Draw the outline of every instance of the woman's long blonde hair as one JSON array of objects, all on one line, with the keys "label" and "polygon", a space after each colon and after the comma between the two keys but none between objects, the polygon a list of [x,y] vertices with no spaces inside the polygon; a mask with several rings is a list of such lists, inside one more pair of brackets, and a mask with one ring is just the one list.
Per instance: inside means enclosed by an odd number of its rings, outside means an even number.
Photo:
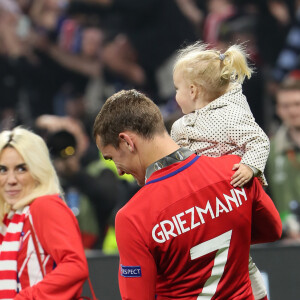
[{"label": "woman's long blonde hair", "polygon": [[29,130],[20,127],[16,127],[11,131],[6,130],[0,133],[0,156],[5,148],[10,147],[14,148],[23,158],[30,173],[37,183],[36,188],[31,193],[20,200],[11,207],[7,205],[3,197],[0,194],[0,222],[2,222],[4,215],[11,209],[18,209],[31,203],[36,198],[44,195],[57,194],[62,194],[62,190],[55,170],[50,158],[49,152],[46,144],[42,138],[38,135]]}]

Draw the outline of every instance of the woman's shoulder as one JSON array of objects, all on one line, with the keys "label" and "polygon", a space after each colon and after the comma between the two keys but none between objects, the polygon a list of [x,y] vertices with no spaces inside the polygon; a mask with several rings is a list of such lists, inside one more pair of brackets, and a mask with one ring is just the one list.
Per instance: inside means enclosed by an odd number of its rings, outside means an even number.
[{"label": "woman's shoulder", "polygon": [[72,219],[73,221],[76,219],[74,215],[62,198],[57,194],[49,195],[41,196],[35,199],[30,205],[30,213],[33,218],[34,224],[57,222],[58,219],[64,220],[65,222]]},{"label": "woman's shoulder", "polygon": [[49,209],[53,207],[66,206],[65,202],[63,200],[60,196],[59,194],[53,194],[49,195],[45,195],[38,197],[32,202],[30,206],[30,210],[36,210]]}]

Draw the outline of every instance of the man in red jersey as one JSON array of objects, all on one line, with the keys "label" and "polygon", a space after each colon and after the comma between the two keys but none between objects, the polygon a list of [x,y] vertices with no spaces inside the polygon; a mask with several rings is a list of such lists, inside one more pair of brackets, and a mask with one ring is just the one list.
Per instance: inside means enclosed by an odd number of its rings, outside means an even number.
[{"label": "man in red jersey", "polygon": [[142,187],[136,194],[116,215],[116,235],[120,258],[119,283],[122,299],[151,300],[169,300],[173,299],[196,300],[221,299],[254,300],[249,277],[248,263],[250,244],[271,242],[280,238],[282,229],[279,215],[272,201],[264,191],[256,178],[242,188],[235,188],[229,184],[233,173],[232,165],[240,161],[239,156],[231,155],[215,158],[196,155],[189,150],[178,146],[171,138],[165,128],[163,118],[157,106],[146,96],[134,90],[117,92],[107,100],[96,118],[94,125],[94,135],[98,147],[105,159],[113,160],[120,175],[127,173],[133,175]]}]

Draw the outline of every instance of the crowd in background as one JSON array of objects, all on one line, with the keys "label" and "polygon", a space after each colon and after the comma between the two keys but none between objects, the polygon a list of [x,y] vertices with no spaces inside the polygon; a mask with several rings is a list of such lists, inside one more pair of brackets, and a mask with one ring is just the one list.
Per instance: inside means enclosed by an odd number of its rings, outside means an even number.
[{"label": "crowd in background", "polygon": [[[77,0],[0,0],[0,131],[20,125],[34,130],[46,140],[66,195],[66,200],[79,221],[85,248],[90,249],[102,249],[107,252],[116,250],[113,228],[115,212],[139,189],[131,176],[119,177],[113,164],[102,159],[91,136],[94,118],[106,99],[118,90],[135,88],[147,94],[162,110],[167,128],[182,114],[175,101],[175,91],[172,78],[172,69],[176,52],[181,47],[199,39],[221,50],[235,43],[244,43],[255,71],[251,79],[244,82],[243,89],[255,118],[271,139],[276,135],[279,126],[289,123],[289,116],[278,113],[277,92],[282,83],[288,76],[300,82],[300,77],[295,70],[300,69],[300,1],[296,0],[235,0]],[[289,215],[284,238],[290,238],[294,241],[300,239],[300,228],[298,224],[300,196],[295,198],[300,189],[300,163],[299,156],[300,141],[296,137],[292,144],[297,163],[287,161],[287,169],[295,167],[294,182],[299,188],[287,201],[287,206],[282,213],[283,219]],[[269,181],[275,185],[290,180],[287,173]],[[298,107],[295,103],[292,109],[295,114],[300,110],[300,95]],[[277,167],[283,164],[283,156],[274,163]],[[300,124],[295,121],[294,127],[300,129]],[[269,188],[271,194],[272,184]]]}]

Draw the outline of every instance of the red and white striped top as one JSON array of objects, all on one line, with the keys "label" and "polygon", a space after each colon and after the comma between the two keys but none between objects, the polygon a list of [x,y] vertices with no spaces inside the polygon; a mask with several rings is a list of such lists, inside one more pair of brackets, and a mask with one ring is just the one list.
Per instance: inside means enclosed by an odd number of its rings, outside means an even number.
[{"label": "red and white striped top", "polygon": [[[18,229],[19,234],[14,237],[15,241],[11,241],[12,245],[15,245],[14,250],[16,250],[13,264],[8,268],[6,259],[2,260],[2,256],[5,252],[6,239],[13,235],[8,232],[14,216],[10,221],[6,221],[4,226],[0,225],[1,236],[0,241],[1,246],[0,251],[0,268],[3,272],[3,277],[0,278],[0,299],[11,299],[18,300],[33,299],[54,300],[58,299],[63,300],[67,300],[80,297],[83,284],[88,276],[88,267],[81,239],[78,223],[74,215],[63,200],[57,195],[46,195],[36,199],[31,203],[27,213],[23,217],[23,226]],[[32,226],[38,245],[38,254],[33,243],[31,226]],[[45,275],[45,277],[42,276],[41,269],[36,255],[40,256]],[[7,274],[13,274],[13,284],[8,286],[10,279]]]},{"label": "red and white striped top", "polygon": [[17,292],[17,258],[19,249],[22,242],[22,236],[21,236],[24,223],[24,220],[30,206],[26,206],[25,208],[15,211],[16,212],[11,211],[9,215],[6,215],[4,219],[3,224],[0,228],[0,280],[1,284],[0,289],[0,299],[13,299]]}]

